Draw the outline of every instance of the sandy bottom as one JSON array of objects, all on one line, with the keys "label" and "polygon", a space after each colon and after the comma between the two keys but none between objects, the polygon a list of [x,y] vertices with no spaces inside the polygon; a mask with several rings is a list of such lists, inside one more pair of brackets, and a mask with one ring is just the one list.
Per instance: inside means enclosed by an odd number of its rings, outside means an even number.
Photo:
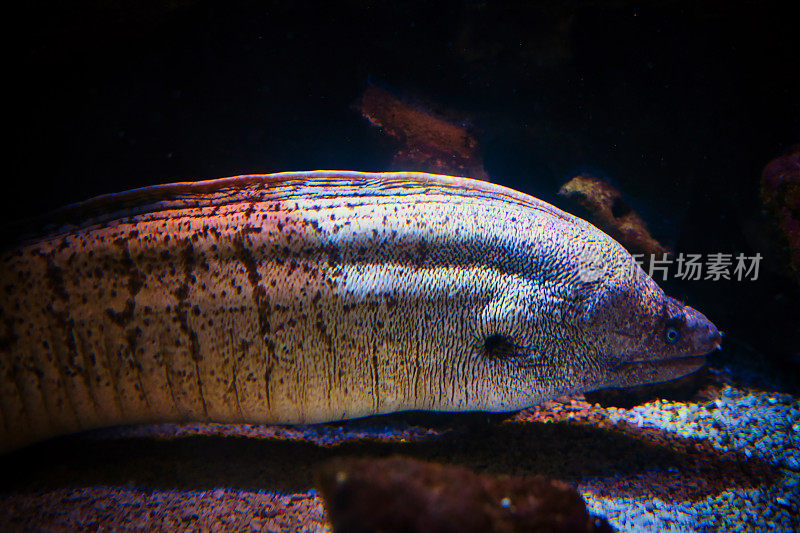
[{"label": "sandy bottom", "polygon": [[745,387],[724,372],[712,371],[690,401],[657,400],[628,409],[591,405],[581,396],[565,398],[512,415],[407,413],[334,424],[303,427],[247,426],[205,424],[140,426],[109,429],[51,440],[0,458],[0,530],[115,530],[329,531],[324,503],[314,488],[319,463],[335,456],[385,456],[395,454],[462,465],[478,471],[519,475],[538,474],[564,480],[577,487],[592,514],[606,517],[614,528],[625,531],[800,530],[800,404],[797,397]]}]

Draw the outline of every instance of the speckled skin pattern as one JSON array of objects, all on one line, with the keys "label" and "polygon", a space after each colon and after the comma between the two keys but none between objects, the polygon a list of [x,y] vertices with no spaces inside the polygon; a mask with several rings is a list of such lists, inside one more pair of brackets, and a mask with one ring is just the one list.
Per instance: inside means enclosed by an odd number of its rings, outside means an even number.
[{"label": "speckled skin pattern", "polygon": [[[165,421],[312,423],[409,409],[506,411],[522,408],[566,393],[673,379],[700,368],[704,355],[719,345],[719,332],[702,314],[664,295],[618,243],[588,223],[527,195],[475,180],[414,173],[373,174],[319,171],[233,178],[158,186],[97,198],[55,212],[44,236],[6,250],[0,258],[0,452],[54,435],[107,425]],[[673,327],[680,337],[671,343],[664,332]]]}]

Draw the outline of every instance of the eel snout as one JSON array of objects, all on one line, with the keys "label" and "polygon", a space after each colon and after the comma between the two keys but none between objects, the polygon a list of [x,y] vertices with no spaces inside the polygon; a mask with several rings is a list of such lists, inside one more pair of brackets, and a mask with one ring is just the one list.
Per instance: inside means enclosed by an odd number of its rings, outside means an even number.
[{"label": "eel snout", "polygon": [[700,312],[690,307],[686,306],[684,309],[686,317],[685,325],[687,338],[690,340],[690,345],[691,355],[696,356],[706,355],[715,350],[721,348],[722,334],[715,325]]}]

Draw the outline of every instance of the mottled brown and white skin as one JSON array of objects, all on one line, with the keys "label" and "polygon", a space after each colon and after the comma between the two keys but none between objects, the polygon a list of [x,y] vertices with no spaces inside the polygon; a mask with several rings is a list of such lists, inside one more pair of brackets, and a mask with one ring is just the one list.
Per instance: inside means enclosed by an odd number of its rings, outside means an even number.
[{"label": "mottled brown and white skin", "polygon": [[535,198],[502,187],[473,180],[415,173],[377,174],[319,171],[230,178],[152,187],[101,197],[62,209],[51,217],[43,236],[6,249],[0,257],[0,452],[57,434],[110,425],[166,421],[204,421],[296,424],[321,422],[410,409],[449,411],[520,409],[563,394],[674,379],[700,368],[705,354],[719,346],[720,333],[702,314],[668,297],[619,244],[593,226]]}]

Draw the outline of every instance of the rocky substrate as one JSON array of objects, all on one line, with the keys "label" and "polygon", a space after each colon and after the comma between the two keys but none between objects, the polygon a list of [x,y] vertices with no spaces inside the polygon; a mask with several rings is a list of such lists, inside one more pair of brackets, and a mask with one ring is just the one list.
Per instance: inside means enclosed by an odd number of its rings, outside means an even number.
[{"label": "rocky substrate", "polygon": [[564,398],[512,415],[411,413],[333,424],[304,427],[214,425],[157,425],[102,430],[45,442],[0,458],[0,530],[103,530],[325,531],[330,529],[324,502],[315,489],[315,478],[330,460],[339,457],[382,457],[397,455],[461,466],[476,472],[517,476],[538,475],[565,481],[581,493],[589,511],[621,531],[800,530],[800,401],[792,395],[743,386],[723,371],[709,373],[700,391],[685,401],[652,400],[629,409],[590,403],[583,397]]}]

